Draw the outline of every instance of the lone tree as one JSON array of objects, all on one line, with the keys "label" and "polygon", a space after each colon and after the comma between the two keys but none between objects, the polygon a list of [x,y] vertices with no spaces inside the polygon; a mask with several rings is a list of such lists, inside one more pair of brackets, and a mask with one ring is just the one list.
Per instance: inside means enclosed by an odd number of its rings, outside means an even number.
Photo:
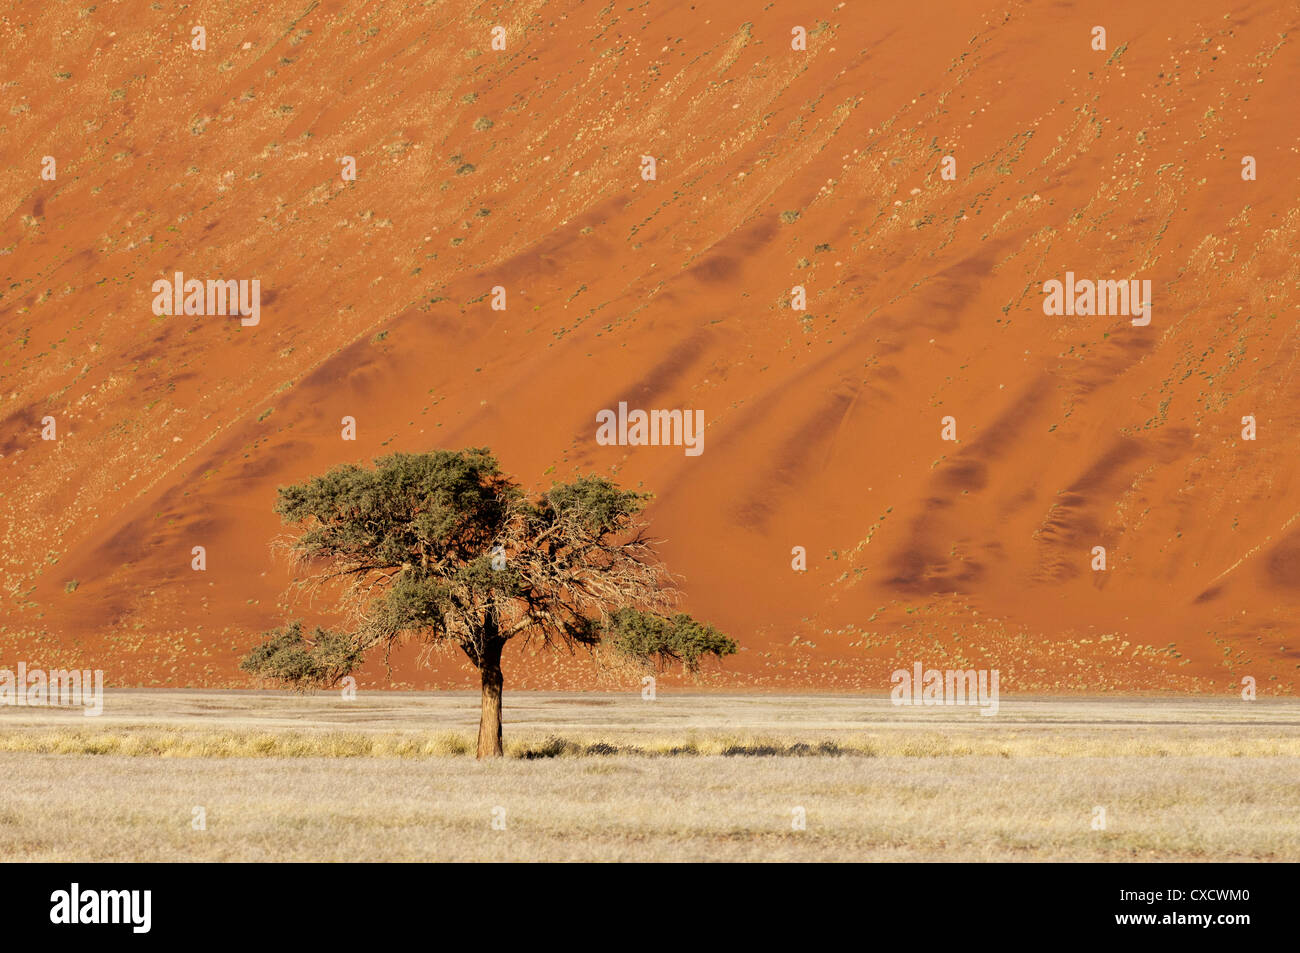
[{"label": "lone tree", "polygon": [[484,448],[384,456],[371,468],[344,464],[303,484],[279,488],[275,511],[301,531],[290,545],[305,572],[295,583],[312,589],[333,583],[349,623],[347,630],[316,629],[308,638],[297,621],[271,632],[242,662],[243,670],[304,688],[331,686],[355,669],[370,650],[382,646],[386,656],[402,637],[458,646],[482,675],[482,701],[477,757],[501,756],[502,649],[515,635],[570,649],[605,644],[621,656],[662,664],[676,660],[693,672],[704,655],[724,656],[737,651],[732,639],[682,613],[669,614],[678,597],[669,573],[658,560],[639,514],[650,495],[626,491],[601,476],[585,476],[530,498]]}]

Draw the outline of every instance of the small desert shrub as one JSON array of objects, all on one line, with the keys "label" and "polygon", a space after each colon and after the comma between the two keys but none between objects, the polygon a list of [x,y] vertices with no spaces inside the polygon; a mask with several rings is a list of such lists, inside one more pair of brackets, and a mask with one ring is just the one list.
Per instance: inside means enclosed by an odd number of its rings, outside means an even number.
[{"label": "small desert shrub", "polygon": [[354,668],[362,654],[348,634],[316,627],[310,641],[303,638],[301,622],[295,621],[280,629],[266,632],[265,641],[256,647],[240,664],[241,670],[263,677],[309,686],[328,686]]},{"label": "small desert shrub", "polygon": [[624,608],[611,613],[605,626],[611,644],[623,656],[639,658],[656,658],[662,662],[681,662],[689,670],[694,671],[703,655],[712,654],[720,657],[737,653],[737,644],[711,626],[697,621],[683,613],[667,618]]}]

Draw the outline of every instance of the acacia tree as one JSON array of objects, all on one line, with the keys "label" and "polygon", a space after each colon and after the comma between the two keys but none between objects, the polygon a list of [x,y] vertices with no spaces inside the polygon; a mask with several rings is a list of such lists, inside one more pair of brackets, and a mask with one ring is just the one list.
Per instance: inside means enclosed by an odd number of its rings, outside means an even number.
[{"label": "acacia tree", "polygon": [[294,584],[311,588],[332,587],[349,623],[343,630],[318,628],[307,637],[298,621],[270,631],[240,666],[246,671],[300,687],[330,687],[355,669],[372,649],[390,650],[404,637],[459,647],[481,675],[482,699],[477,756],[501,756],[502,649],[515,636],[569,649],[607,645],[621,656],[657,663],[677,661],[693,672],[704,655],[724,656],[737,651],[732,639],[682,613],[669,614],[679,595],[639,515],[649,495],[626,491],[601,476],[584,476],[531,497],[505,475],[486,448],[386,456],[370,468],[344,464],[303,484],[279,488],[275,512],[301,532],[289,544],[303,572]]}]

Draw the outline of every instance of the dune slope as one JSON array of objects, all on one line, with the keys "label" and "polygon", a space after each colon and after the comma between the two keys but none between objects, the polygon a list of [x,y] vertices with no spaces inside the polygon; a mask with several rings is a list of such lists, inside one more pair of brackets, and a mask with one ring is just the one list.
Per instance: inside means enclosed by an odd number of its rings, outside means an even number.
[{"label": "dune slope", "polygon": [[[20,3],[1,19],[0,209],[0,498],[8,517],[0,540],[1,662],[102,667],[112,685],[247,685],[235,665],[263,629],[322,607],[279,605],[290,571],[269,544],[283,529],[271,510],[276,486],[394,451],[486,445],[529,487],[593,470],[657,494],[649,514],[692,611],[734,635],[746,649],[705,680],[719,687],[881,690],[899,665],[999,667],[1004,691],[1236,691],[1246,674],[1267,694],[1294,694],[1300,677],[1300,426],[1296,78],[1300,71],[1295,4],[1185,2],[1176,16],[1127,4],[877,5],[803,2],[740,10],[731,4],[489,4],[200,3],[177,9],[132,0],[111,5]],[[596,412],[628,407],[703,410],[704,449],[597,445]],[[219,315],[154,315],[152,282],[174,276],[261,281],[260,323]],[[1123,315],[1045,315],[1043,283],[1075,278],[1151,281],[1149,326]],[[460,659],[411,650],[366,668],[367,685],[449,686],[472,680]],[[589,687],[612,679],[583,658],[544,657],[522,647],[506,662],[512,686]],[[807,50],[791,49],[793,27],[807,29]],[[206,571],[191,569],[193,546],[206,548]],[[1106,50],[1092,49],[1093,26],[1106,27]]]}]

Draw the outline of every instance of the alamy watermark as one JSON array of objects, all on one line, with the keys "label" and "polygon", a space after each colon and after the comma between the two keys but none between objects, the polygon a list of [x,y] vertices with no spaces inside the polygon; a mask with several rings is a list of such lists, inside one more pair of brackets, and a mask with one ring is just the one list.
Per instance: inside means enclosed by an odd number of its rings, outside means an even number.
[{"label": "alamy watermark", "polygon": [[683,446],[686,456],[699,456],[703,450],[703,410],[628,410],[627,402],[621,400],[617,410],[603,409],[596,413],[596,442],[602,446]]},{"label": "alamy watermark", "polygon": [[1151,323],[1152,280],[1106,280],[1076,279],[1073,271],[1066,271],[1064,282],[1053,278],[1043,283],[1043,313],[1050,316],[1070,315],[1093,316],[1123,315],[1131,317],[1133,326],[1147,326]]},{"label": "alamy watermark", "polygon": [[135,934],[150,933],[152,890],[83,890],[78,882],[73,882],[68,890],[56,890],[51,895],[50,923],[59,925],[93,924],[129,924]]},{"label": "alamy watermark", "polygon": [[161,278],[154,281],[151,288],[155,295],[152,307],[155,316],[190,315],[227,316],[240,315],[242,326],[256,326],[260,321],[260,280],[203,280],[192,278],[187,280],[182,272],[175,272],[173,280]]},{"label": "alamy watermark", "polygon": [[99,716],[103,710],[103,670],[45,670],[37,668],[29,669],[25,662],[19,662],[16,672],[9,669],[0,669],[0,705],[28,707],[62,707],[83,706],[85,716]]},{"label": "alamy watermark", "polygon": [[981,708],[981,715],[991,716],[997,714],[999,707],[999,670],[952,670],[924,669],[920,661],[914,663],[912,672],[901,668],[891,674],[891,701],[896,706],[922,705],[926,706],[977,705]]}]

